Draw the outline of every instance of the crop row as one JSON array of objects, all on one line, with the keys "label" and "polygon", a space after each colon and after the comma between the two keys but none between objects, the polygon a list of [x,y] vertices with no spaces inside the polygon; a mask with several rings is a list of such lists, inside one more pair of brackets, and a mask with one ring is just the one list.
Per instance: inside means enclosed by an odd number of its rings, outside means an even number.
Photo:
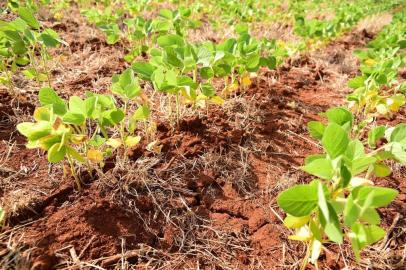
[{"label": "crop row", "polygon": [[383,29],[381,33],[363,49],[355,52],[361,63],[360,70],[361,75],[349,80],[349,86],[355,90],[347,96],[348,107],[331,108],[321,115],[325,121],[312,121],[307,124],[312,137],[320,142],[323,147],[322,153],[306,157],[302,170],[316,178],[309,183],[294,186],[282,192],[277,199],[278,204],[288,214],[283,223],[296,231],[289,239],[304,241],[307,245],[307,252],[303,261],[302,270],[309,260],[316,265],[323,245],[330,242],[342,244],[347,236],[358,261],[361,249],[378,241],[385,236],[385,231],[379,227],[380,217],[376,209],[388,205],[397,195],[397,190],[375,186],[371,177],[385,177],[391,174],[391,169],[384,161],[392,160],[406,166],[406,123],[399,124],[395,127],[376,125],[378,117],[389,117],[405,104],[405,84],[397,81],[398,69],[406,64],[404,51],[406,39],[406,9],[395,15],[391,24]]}]

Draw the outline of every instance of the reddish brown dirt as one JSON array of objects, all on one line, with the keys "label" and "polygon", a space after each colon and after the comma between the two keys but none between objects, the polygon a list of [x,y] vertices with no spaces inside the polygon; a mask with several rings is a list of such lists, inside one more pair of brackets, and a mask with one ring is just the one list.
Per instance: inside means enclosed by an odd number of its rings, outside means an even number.
[{"label": "reddish brown dirt", "polygon": [[[31,248],[29,258],[33,270],[60,268],[75,254],[81,261],[91,261],[106,268],[112,268],[121,259],[120,254],[133,250],[126,257],[130,263],[140,266],[147,264],[151,260],[159,266],[165,264],[162,260],[183,252],[189,255],[177,264],[167,264],[166,269],[179,269],[198,266],[202,269],[285,269],[284,265],[293,265],[304,253],[304,247],[286,239],[289,232],[284,228],[276,214],[283,215],[275,203],[275,196],[282,189],[296,182],[304,182],[310,179],[298,169],[307,154],[319,152],[318,146],[307,135],[306,122],[319,118],[318,114],[332,106],[342,104],[346,89],[339,91],[328,85],[336,80],[334,73],[316,62],[312,56],[303,56],[288,61],[276,71],[263,71],[243,96],[254,109],[250,116],[254,122],[253,128],[248,130],[240,129],[232,120],[237,112],[214,107],[207,116],[185,118],[174,131],[165,123],[158,124],[157,137],[163,146],[161,155],[156,155],[144,150],[145,142],[130,152],[131,168],[107,170],[105,177],[87,182],[82,193],[74,192],[72,179],[63,176],[60,165],[48,167],[44,154],[24,148],[20,136],[7,137],[2,132],[0,138],[17,143],[4,165],[10,172],[0,171],[0,176],[6,178],[15,173],[12,183],[1,188],[1,195],[16,189],[41,190],[30,203],[11,214],[9,227],[33,221],[17,231],[17,235],[24,235],[20,244]],[[106,65],[94,74],[78,75],[56,83],[57,90],[64,95],[78,93],[93,87],[104,92],[107,78],[125,67],[119,47],[108,47],[102,39],[75,36],[75,28],[80,24],[69,19],[63,23],[54,26],[70,44],[70,50],[79,55],[86,49],[101,57],[113,52],[114,61],[105,60]],[[405,197],[404,168],[400,168],[390,177],[379,180],[377,184],[397,188],[402,194],[395,202],[382,211],[384,226],[389,229],[397,212],[405,213]],[[370,37],[364,33],[352,33],[347,37],[328,46],[327,51],[351,50],[364,44]],[[322,255],[322,267],[338,269],[344,266],[342,261],[337,262],[337,246],[328,246],[329,251]],[[394,264],[405,241],[404,234],[389,243],[397,250],[393,258]],[[139,170],[138,163],[149,159],[158,159],[157,163]],[[143,183],[158,175],[161,180],[160,185]],[[0,153],[5,156],[10,146],[4,142],[0,147]],[[332,54],[332,61],[339,63],[344,58]],[[80,62],[68,62],[67,67],[82,66]],[[16,174],[23,166],[30,166],[30,170]],[[219,161],[211,161],[209,157],[225,157]],[[391,233],[400,233],[399,224]],[[352,76],[355,71],[350,70],[348,74]],[[210,256],[200,251],[205,249]],[[249,148],[244,157],[243,150]],[[205,248],[198,251],[195,247]]]}]

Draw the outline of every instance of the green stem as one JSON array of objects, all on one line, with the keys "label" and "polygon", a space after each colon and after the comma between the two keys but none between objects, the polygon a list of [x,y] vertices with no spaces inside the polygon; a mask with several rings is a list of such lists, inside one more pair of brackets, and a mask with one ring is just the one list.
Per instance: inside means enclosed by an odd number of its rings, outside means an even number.
[{"label": "green stem", "polygon": [[81,183],[79,178],[75,170],[74,166],[73,161],[69,155],[67,155],[67,157],[70,167],[71,173],[75,180],[78,190],[79,191],[81,191]]},{"label": "green stem", "polygon": [[103,126],[99,125],[99,128],[105,139],[108,139],[107,131],[106,130]]},{"label": "green stem", "polygon": [[41,48],[41,59],[42,57],[44,71],[47,77],[49,87],[51,87],[52,89],[50,75],[48,70],[46,56],[47,53],[43,46]]},{"label": "green stem", "polygon": [[[87,157],[86,160],[86,165],[88,172],[88,173],[91,178],[92,179],[93,179],[93,175],[92,174],[93,168],[90,163]],[[88,144],[86,143],[85,142],[84,147],[85,153],[89,152],[88,151]]]},{"label": "green stem", "polygon": [[39,78],[39,74],[40,74],[37,68],[37,64],[35,60],[35,58],[33,54],[33,50],[29,50],[28,53],[28,57],[29,55],[31,65],[35,72],[36,78],[38,82],[40,82],[38,76]]},{"label": "green stem", "polygon": [[[120,124],[120,135],[123,146],[124,152],[124,162],[126,161],[127,155],[127,147],[125,141],[125,126],[124,128],[125,123],[125,119],[122,120]],[[127,111],[128,102],[126,99],[124,102],[124,115],[126,115]]]},{"label": "green stem", "polygon": [[195,69],[193,71],[193,81],[196,82],[197,82],[197,67],[195,67]]},{"label": "green stem", "polygon": [[1,65],[2,69],[6,75],[7,79],[10,92],[12,96],[15,96],[16,93],[14,87],[12,80],[12,76],[10,76],[9,71],[8,71],[4,62],[6,61],[4,59],[1,63]]}]

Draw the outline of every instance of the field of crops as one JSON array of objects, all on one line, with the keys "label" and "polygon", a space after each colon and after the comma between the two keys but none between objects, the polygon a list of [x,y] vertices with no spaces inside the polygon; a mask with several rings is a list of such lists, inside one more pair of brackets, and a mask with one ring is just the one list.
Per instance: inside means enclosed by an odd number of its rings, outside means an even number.
[{"label": "field of crops", "polygon": [[244,0],[2,0],[0,8],[0,269],[44,270],[49,269],[293,269],[406,269],[406,3],[401,0]]}]

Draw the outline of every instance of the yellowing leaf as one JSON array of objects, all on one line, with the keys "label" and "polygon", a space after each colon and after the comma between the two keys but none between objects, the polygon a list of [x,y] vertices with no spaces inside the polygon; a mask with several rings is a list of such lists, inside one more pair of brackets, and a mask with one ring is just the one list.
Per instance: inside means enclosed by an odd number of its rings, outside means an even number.
[{"label": "yellowing leaf", "polygon": [[160,154],[163,146],[159,144],[159,141],[155,140],[157,141],[154,141],[148,144],[146,148],[149,151],[153,152],[157,154]]},{"label": "yellowing leaf", "polygon": [[72,143],[77,144],[79,144],[87,140],[87,136],[86,135],[78,134],[73,134],[70,139],[71,139]]},{"label": "yellowing leaf", "polygon": [[200,108],[205,108],[206,106],[206,100],[204,99],[199,99],[201,100],[197,100],[195,103],[195,107],[196,106]]},{"label": "yellowing leaf", "polygon": [[60,21],[64,16],[65,15],[61,12],[57,12],[54,14],[54,18],[58,21]]},{"label": "yellowing leaf", "polygon": [[404,95],[402,94],[397,94],[389,98],[387,98],[386,103],[388,108],[392,111],[397,112],[400,108],[402,106],[406,103],[406,99]]},{"label": "yellowing leaf", "polygon": [[357,177],[353,177],[350,181],[349,185],[352,187],[362,186],[369,185],[373,185],[375,184],[371,181],[365,178]]},{"label": "yellowing leaf", "polygon": [[87,153],[87,157],[89,160],[90,161],[94,163],[99,163],[103,161],[103,153],[101,151],[94,149],[89,149]]},{"label": "yellowing leaf", "polygon": [[289,236],[288,238],[292,240],[303,241],[307,242],[308,241],[312,239],[312,237],[311,233],[307,227],[304,226],[297,230],[296,229],[296,234],[294,235]]},{"label": "yellowing leaf", "polygon": [[249,87],[252,83],[252,82],[249,76],[247,75],[246,75],[242,77],[241,80],[241,85],[244,87]]},{"label": "yellowing leaf", "polygon": [[228,85],[222,92],[223,95],[227,95],[238,90],[238,85],[237,83],[233,83],[233,84]]},{"label": "yellowing leaf", "polygon": [[286,227],[291,228],[296,228],[296,229],[301,227],[307,223],[309,221],[310,217],[310,216],[297,217],[289,215],[287,215],[283,222]]},{"label": "yellowing leaf", "polygon": [[224,99],[223,99],[219,96],[213,96],[210,100],[211,103],[218,105],[220,105],[220,106],[224,104],[225,103]]},{"label": "yellowing leaf", "polygon": [[39,107],[35,109],[33,116],[35,120],[40,121],[49,121],[50,119],[50,112],[48,108],[44,107]]},{"label": "yellowing leaf", "polygon": [[376,107],[377,112],[382,115],[384,115],[388,114],[388,109],[385,104],[378,104]]},{"label": "yellowing leaf", "polygon": [[377,62],[373,59],[366,59],[364,63],[369,66],[374,66],[376,63]]},{"label": "yellowing leaf", "polygon": [[139,136],[128,136],[125,140],[125,142],[126,146],[130,147],[134,147],[135,146],[141,141],[141,137]]},{"label": "yellowing leaf", "polygon": [[120,139],[114,138],[109,138],[106,142],[107,145],[113,147],[113,148],[117,148],[121,146],[122,143]]}]

